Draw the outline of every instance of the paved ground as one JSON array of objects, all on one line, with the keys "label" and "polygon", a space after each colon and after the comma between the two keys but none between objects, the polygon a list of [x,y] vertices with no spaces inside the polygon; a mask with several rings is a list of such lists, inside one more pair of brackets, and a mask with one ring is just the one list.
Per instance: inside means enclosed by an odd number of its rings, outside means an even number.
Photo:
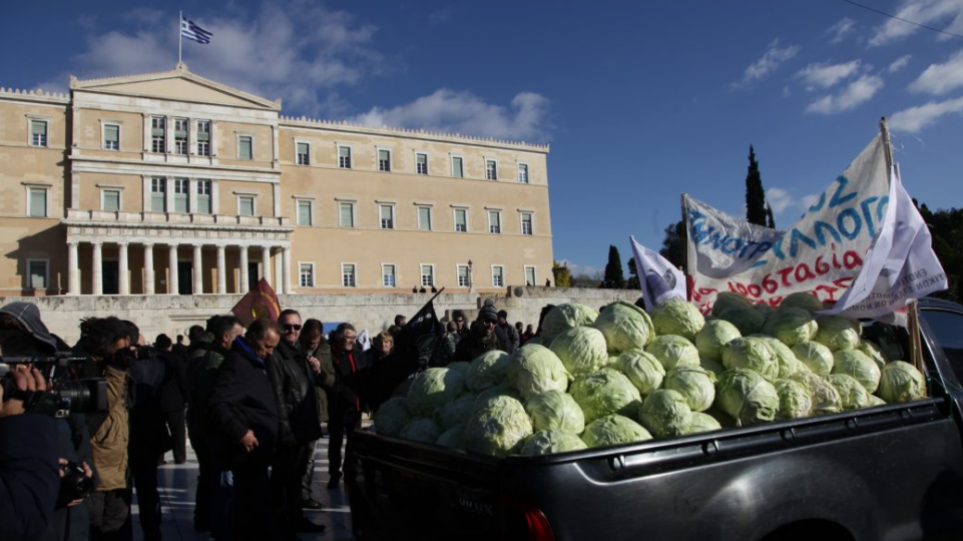
[{"label": "paved ground", "polygon": [[[161,493],[163,513],[162,532],[163,540],[200,541],[210,539],[207,534],[195,532],[193,528],[194,499],[197,474],[197,463],[193,452],[188,443],[188,462],[183,465],[168,464],[159,468],[159,485]],[[325,505],[325,509],[321,511],[305,511],[306,516],[313,522],[326,525],[326,531],[322,534],[304,534],[299,537],[304,541],[313,540],[354,541],[350,527],[350,513],[343,485],[337,490],[328,491],[325,485],[327,478],[327,437],[318,443],[316,454],[315,481],[314,497]],[[138,541],[143,539],[138,518],[136,499],[133,510],[134,526],[134,539]],[[167,460],[172,461],[171,454],[167,453]]]}]

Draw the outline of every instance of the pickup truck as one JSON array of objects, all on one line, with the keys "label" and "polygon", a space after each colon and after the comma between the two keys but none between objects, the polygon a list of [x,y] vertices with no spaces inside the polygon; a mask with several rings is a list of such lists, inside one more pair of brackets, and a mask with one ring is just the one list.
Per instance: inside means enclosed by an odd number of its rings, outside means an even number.
[{"label": "pickup truck", "polygon": [[[929,397],[918,401],[646,442],[539,457],[510,456],[498,459],[381,436],[369,430],[356,431],[348,444],[345,468],[354,534],[358,540],[445,540],[606,541],[651,539],[781,541],[963,539],[963,386],[963,306],[931,298],[919,302],[922,350]],[[907,353],[908,331],[890,327],[895,346]]]}]

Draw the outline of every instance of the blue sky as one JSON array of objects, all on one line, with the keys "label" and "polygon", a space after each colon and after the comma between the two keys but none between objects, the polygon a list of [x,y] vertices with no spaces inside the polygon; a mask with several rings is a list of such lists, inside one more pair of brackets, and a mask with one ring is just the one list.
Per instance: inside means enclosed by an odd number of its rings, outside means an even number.
[{"label": "blue sky", "polygon": [[[792,224],[808,197],[822,190],[874,136],[880,116],[890,117],[897,160],[909,193],[935,209],[963,206],[963,40],[888,19],[839,0],[784,0],[612,2],[487,1],[239,2],[224,4],[186,0],[179,4],[103,0],[96,2],[7,3],[0,19],[0,87],[65,89],[69,73],[82,78],[168,70],[176,63],[177,8],[215,34],[209,46],[185,42],[184,60],[196,73],[272,98],[283,97],[285,113],[552,143],[549,172],[555,259],[568,261],[576,272],[593,273],[605,265],[609,243],[618,245],[624,259],[630,255],[628,234],[657,249],[666,226],[679,218],[679,195],[684,191],[725,211],[742,213],[748,146],[755,145],[763,180],[780,227]],[[963,0],[862,0],[868,5],[952,33],[963,34]]]}]

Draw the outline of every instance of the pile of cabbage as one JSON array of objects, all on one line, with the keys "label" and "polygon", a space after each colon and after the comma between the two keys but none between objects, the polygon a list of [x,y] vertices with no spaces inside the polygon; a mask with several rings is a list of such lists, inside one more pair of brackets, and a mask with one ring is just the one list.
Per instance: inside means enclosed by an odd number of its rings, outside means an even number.
[{"label": "pile of cabbage", "polygon": [[776,310],[734,293],[722,293],[707,318],[691,303],[676,299],[663,302],[650,313],[622,301],[604,307],[600,313],[580,304],[562,304],[549,311],[542,324],[542,335],[510,355],[500,351],[489,352],[468,363],[454,363],[445,368],[430,368],[416,376],[406,397],[396,397],[381,405],[374,418],[377,433],[497,457],[510,454],[543,455],[649,440],[915,400],[924,397],[924,377],[912,364],[888,358],[876,344],[861,337],[860,322],[836,316],[817,317],[824,305],[810,294],[790,294]]}]

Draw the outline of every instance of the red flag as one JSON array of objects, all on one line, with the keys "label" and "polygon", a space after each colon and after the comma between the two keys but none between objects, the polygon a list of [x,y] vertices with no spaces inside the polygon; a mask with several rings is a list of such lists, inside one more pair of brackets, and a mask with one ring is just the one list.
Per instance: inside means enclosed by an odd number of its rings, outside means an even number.
[{"label": "red flag", "polygon": [[281,313],[280,304],[275,292],[266,279],[262,279],[230,310],[245,328],[257,319],[268,319],[275,322]]}]

